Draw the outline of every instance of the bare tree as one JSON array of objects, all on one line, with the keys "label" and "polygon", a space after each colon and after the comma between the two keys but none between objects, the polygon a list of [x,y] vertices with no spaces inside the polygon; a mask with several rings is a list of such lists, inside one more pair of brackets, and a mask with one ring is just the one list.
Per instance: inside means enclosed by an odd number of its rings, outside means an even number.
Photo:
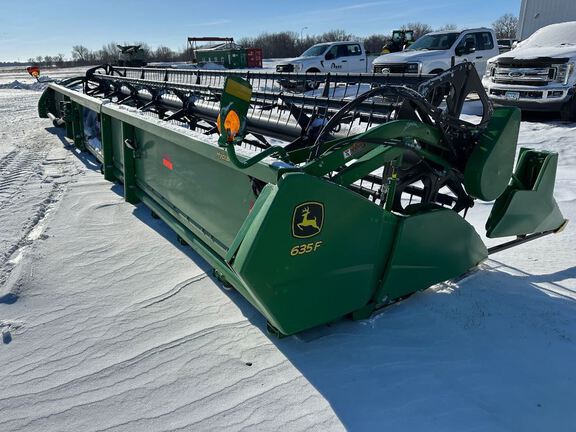
[{"label": "bare tree", "polygon": [[169,48],[165,46],[160,46],[154,51],[153,56],[156,61],[160,61],[164,62],[171,61],[175,58],[175,53]]},{"label": "bare tree", "polygon": [[63,54],[60,53],[55,56],[54,57],[54,61],[58,67],[62,67],[64,64],[64,54]]},{"label": "bare tree", "polygon": [[102,49],[98,52],[95,61],[108,64],[114,64],[118,62],[120,55],[120,50],[115,42],[110,42],[110,43],[103,45]]},{"label": "bare tree", "polygon": [[52,65],[54,62],[54,58],[51,56],[44,56],[44,62],[46,66],[52,66]]},{"label": "bare tree", "polygon": [[400,27],[400,30],[413,30],[414,34],[414,40],[416,40],[422,36],[433,31],[432,27],[429,25],[424,23],[418,22],[410,22]]},{"label": "bare tree", "polygon": [[72,58],[78,63],[85,63],[87,62],[90,55],[90,50],[84,46],[80,45],[76,45],[72,47]]},{"label": "bare tree", "polygon": [[257,47],[262,49],[265,56],[269,58],[286,57],[296,56],[300,54],[299,34],[292,32],[279,32],[277,33],[264,33],[260,34],[254,38],[243,38],[238,41],[239,45],[245,47]]},{"label": "bare tree", "polygon": [[512,14],[509,13],[502,16],[498,19],[492,23],[492,27],[496,33],[498,39],[508,39],[512,39],[516,37],[518,25],[518,18]]},{"label": "bare tree", "polygon": [[381,34],[376,34],[368,37],[364,38],[363,42],[366,50],[371,53],[380,53],[385,45],[390,41],[390,36],[385,35]]},{"label": "bare tree", "polygon": [[341,29],[336,29],[323,33],[320,37],[320,42],[345,41],[353,39],[352,35]]}]

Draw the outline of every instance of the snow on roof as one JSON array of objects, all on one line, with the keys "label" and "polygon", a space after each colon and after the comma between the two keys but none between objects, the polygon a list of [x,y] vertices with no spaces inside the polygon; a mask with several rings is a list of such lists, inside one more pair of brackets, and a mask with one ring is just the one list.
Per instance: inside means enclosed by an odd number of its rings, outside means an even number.
[{"label": "snow on roof", "polygon": [[214,51],[218,50],[237,49],[241,49],[241,47],[237,44],[233,42],[225,42],[227,43],[222,43],[210,46],[211,45],[201,47],[196,50],[198,51]]}]

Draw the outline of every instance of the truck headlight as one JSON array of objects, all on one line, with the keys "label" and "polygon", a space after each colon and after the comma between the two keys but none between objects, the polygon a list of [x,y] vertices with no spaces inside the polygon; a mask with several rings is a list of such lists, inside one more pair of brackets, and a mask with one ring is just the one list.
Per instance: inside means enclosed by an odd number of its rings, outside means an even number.
[{"label": "truck headlight", "polygon": [[556,77],[556,81],[565,85],[567,84],[570,77],[574,69],[574,63],[567,63],[558,66],[557,71]]},{"label": "truck headlight", "polygon": [[487,63],[487,64],[484,76],[486,77],[490,77],[493,76],[494,71],[495,67],[494,63]]},{"label": "truck headlight", "polygon": [[303,65],[301,64],[296,63],[295,65],[294,63],[294,70],[295,72],[299,72],[303,69]]},{"label": "truck headlight", "polygon": [[407,73],[419,73],[420,69],[420,63],[407,63],[405,71]]}]

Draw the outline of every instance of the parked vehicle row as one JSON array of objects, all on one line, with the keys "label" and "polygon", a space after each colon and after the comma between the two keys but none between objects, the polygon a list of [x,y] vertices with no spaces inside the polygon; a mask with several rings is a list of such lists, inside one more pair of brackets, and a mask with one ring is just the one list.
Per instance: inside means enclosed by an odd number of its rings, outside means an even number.
[{"label": "parked vehicle row", "polygon": [[549,111],[559,111],[564,120],[576,120],[576,103],[575,98],[576,74],[574,70],[576,59],[576,21],[547,26],[537,31],[526,40],[515,45],[513,49],[502,53],[502,40],[497,40],[495,32],[488,28],[478,28],[459,31],[445,31],[429,33],[421,37],[403,51],[385,54],[371,60],[362,43],[353,41],[323,43],[312,46],[299,57],[278,64],[276,70],[280,72],[314,73],[323,72],[345,72],[354,73],[373,72],[377,74],[438,74],[457,64],[466,62],[473,63],[491,100],[496,104],[517,106],[526,110]]},{"label": "parked vehicle row", "polygon": [[300,56],[278,64],[275,69],[279,72],[299,72],[303,73],[326,72],[352,72],[357,73],[374,71],[376,73],[400,73],[433,74],[441,72],[456,64],[464,62],[472,62],[477,67],[479,74],[484,74],[487,60],[499,53],[494,30],[485,28],[467,30],[460,32],[455,31],[430,33],[420,38],[403,51],[381,55],[373,61],[373,68],[369,67],[368,54],[361,42],[332,42],[317,44],[307,50]]}]

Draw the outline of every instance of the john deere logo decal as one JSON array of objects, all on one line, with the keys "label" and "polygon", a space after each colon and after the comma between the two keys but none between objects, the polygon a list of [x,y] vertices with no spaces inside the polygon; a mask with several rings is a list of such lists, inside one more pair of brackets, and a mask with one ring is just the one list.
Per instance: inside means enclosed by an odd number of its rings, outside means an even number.
[{"label": "john deere logo decal", "polygon": [[294,210],[292,221],[292,236],[298,238],[307,238],[315,236],[321,232],[324,218],[324,209],[323,204],[316,202],[306,202],[297,206]]}]

